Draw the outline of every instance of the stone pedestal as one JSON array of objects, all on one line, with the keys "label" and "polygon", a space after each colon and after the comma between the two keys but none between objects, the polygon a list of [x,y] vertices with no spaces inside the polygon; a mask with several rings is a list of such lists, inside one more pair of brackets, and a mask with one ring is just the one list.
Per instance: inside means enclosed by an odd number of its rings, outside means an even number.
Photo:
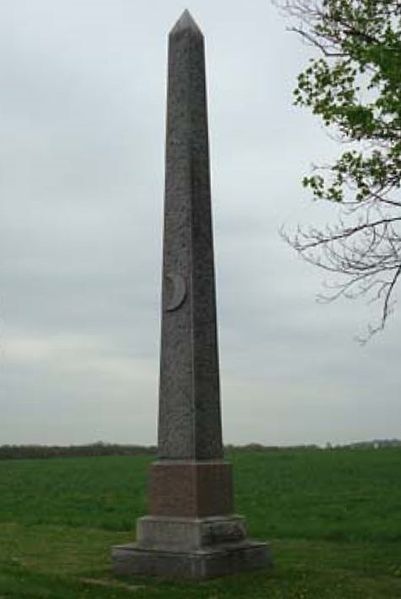
[{"label": "stone pedestal", "polygon": [[113,547],[112,555],[114,572],[119,575],[155,575],[166,578],[180,578],[198,580],[269,567],[272,562],[268,544],[247,539],[245,518],[233,514],[232,465],[221,460],[208,461],[162,461],[152,464],[150,475],[150,515],[137,520],[137,543]]},{"label": "stone pedestal", "polygon": [[271,556],[267,544],[247,539],[244,518],[234,515],[224,517],[220,516],[205,518],[143,517],[137,523],[137,543],[113,547],[114,573],[121,575],[155,575],[166,578],[178,578],[199,580],[265,568],[271,565]]},{"label": "stone pedestal", "polygon": [[234,509],[233,500],[232,465],[222,460],[193,461],[189,460],[161,460],[152,465],[150,473],[150,514],[157,516],[162,516],[198,518],[232,513]]},{"label": "stone pedestal", "polygon": [[265,568],[271,564],[270,557],[265,544],[257,542],[248,541],[241,543],[206,547],[195,550],[177,551],[148,550],[141,547],[136,544],[117,546],[113,549],[114,573],[118,575],[137,575],[156,576],[168,579],[204,580],[212,578],[252,571]]}]

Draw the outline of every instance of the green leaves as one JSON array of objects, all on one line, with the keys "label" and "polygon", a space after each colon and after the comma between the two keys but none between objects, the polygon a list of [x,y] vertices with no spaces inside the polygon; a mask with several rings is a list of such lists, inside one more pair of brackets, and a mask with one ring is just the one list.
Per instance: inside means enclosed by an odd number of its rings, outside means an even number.
[{"label": "green leaves", "polygon": [[332,167],[325,181],[316,176],[304,178],[303,184],[311,189],[317,199],[323,198],[339,202],[349,197],[349,188],[353,189],[355,199],[359,201],[367,197],[370,189],[375,192],[389,185],[390,189],[399,186],[400,179],[401,141],[401,7],[397,0],[383,2],[375,0],[323,0],[320,5],[308,11],[304,4],[295,2],[293,6],[303,7],[303,12],[299,12],[309,28],[298,31],[322,50],[324,56],[313,60],[299,76],[294,95],[295,105],[308,107],[321,118],[324,124],[335,129],[346,142],[371,142],[369,149],[362,148],[359,152],[345,152]]},{"label": "green leaves", "polygon": [[341,296],[354,298],[365,295],[381,304],[381,316],[379,324],[369,329],[368,336],[383,327],[391,311],[393,291],[401,275],[401,0],[289,0],[285,0],[284,9],[299,22],[293,29],[318,50],[318,57],[311,60],[303,72],[299,74],[294,95],[294,105],[307,107],[347,146],[332,164],[315,170],[313,174],[302,179],[303,186],[310,189],[315,199],[332,201],[345,209],[337,224],[321,229],[313,227],[305,231],[299,230],[294,237],[283,236],[307,261],[341,277],[329,286],[333,291],[323,296],[327,301]]}]

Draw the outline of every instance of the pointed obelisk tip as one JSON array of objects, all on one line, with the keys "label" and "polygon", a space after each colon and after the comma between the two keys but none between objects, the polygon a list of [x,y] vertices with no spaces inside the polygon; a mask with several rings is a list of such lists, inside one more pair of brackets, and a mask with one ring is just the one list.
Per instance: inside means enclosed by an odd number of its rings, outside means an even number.
[{"label": "pointed obelisk tip", "polygon": [[202,33],[199,27],[190,13],[187,9],[186,9],[181,16],[171,31],[169,35],[175,35],[185,30],[190,31],[194,33],[202,35]]}]

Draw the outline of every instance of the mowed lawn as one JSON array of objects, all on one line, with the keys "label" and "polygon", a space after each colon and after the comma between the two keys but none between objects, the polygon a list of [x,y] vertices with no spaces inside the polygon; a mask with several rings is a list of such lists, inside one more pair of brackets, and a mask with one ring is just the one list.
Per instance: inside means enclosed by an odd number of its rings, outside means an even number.
[{"label": "mowed lawn", "polygon": [[228,457],[234,462],[237,512],[246,515],[251,536],[270,540],[275,562],[273,570],[194,584],[169,582],[140,578],[118,579],[112,576],[110,568],[110,545],[134,540],[134,520],[146,512],[146,478],[150,457],[113,457],[10,461],[0,461],[0,598],[120,598],[132,596],[136,598],[195,598],[216,599],[230,597],[246,598],[387,599],[401,598],[401,449],[365,450],[235,452]]}]

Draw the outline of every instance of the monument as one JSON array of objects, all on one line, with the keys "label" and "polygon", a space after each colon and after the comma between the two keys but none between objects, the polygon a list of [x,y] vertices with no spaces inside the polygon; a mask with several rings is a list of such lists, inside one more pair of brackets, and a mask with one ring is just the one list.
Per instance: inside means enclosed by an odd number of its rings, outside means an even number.
[{"label": "monument", "polygon": [[114,573],[122,575],[153,575],[173,578],[202,579],[266,567],[271,563],[268,544],[247,539],[244,518],[234,514],[231,464],[224,461],[222,438],[212,226],[204,42],[202,33],[189,13],[185,11],[170,33],[167,117],[161,349],[158,442],[158,459],[150,468],[149,515],[137,520],[137,543],[114,547],[112,553]]}]

